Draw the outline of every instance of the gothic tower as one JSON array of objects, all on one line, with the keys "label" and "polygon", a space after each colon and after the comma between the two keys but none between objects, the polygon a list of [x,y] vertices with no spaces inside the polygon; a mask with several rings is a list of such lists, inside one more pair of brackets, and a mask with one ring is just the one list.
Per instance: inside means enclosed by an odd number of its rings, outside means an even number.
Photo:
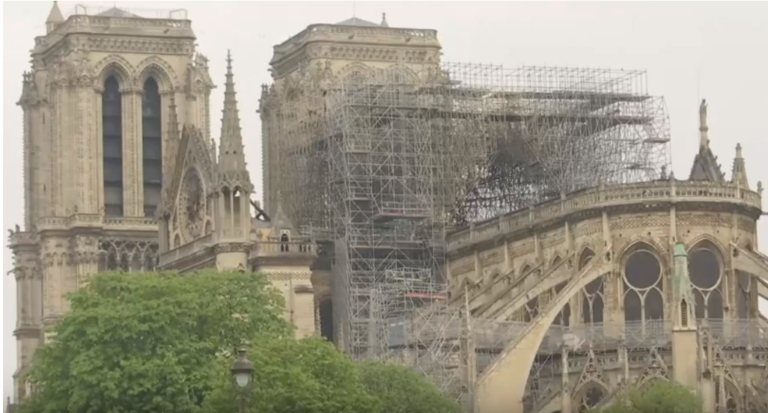
[{"label": "gothic tower", "polygon": [[145,18],[118,8],[96,11],[80,6],[66,20],[55,1],[46,23],[46,34],[35,39],[31,71],[23,75],[23,91],[19,104],[23,110],[25,224],[11,233],[10,246],[14,253],[16,267],[18,316],[15,334],[18,344],[15,398],[22,398],[29,392],[22,378],[35,350],[45,340],[43,331],[55,323],[69,307],[64,296],[85,284],[88,276],[100,270],[117,269],[136,271],[154,269],[157,258],[157,226],[155,216],[161,198],[164,165],[176,156],[178,130],[171,130],[178,122],[195,124],[210,140],[209,97],[213,85],[209,76],[206,57],[195,55],[195,37],[185,11],[167,12],[164,18]]}]

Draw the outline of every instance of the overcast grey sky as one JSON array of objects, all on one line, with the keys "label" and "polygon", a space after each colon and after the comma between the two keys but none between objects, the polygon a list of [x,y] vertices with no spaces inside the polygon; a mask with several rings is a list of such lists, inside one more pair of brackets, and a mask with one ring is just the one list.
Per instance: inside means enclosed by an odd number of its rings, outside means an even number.
[{"label": "overcast grey sky", "polygon": [[[768,3],[723,3],[673,2],[614,3],[366,2],[246,2],[138,2],[118,1],[116,5],[131,8],[187,9],[202,52],[211,59],[211,75],[219,87],[212,93],[213,133],[218,134],[227,48],[231,49],[249,167],[260,198],[261,178],[260,123],[256,113],[261,84],[271,82],[267,70],[273,47],[313,23],[336,23],[352,16],[378,22],[385,11],[390,26],[436,29],[444,51],[443,59],[450,61],[501,64],[507,67],[537,65],[648,70],[649,93],[665,96],[671,120],[673,144],[672,161],[678,179],[687,175],[698,144],[698,108],[701,97],[709,101],[710,140],[725,169],[730,173],[735,144],[743,144],[750,183],[768,182],[768,133],[765,120],[768,116]],[[34,37],[45,33],[44,23],[53,2],[4,2],[3,76],[4,194],[6,200],[3,218],[5,229],[23,221],[22,184],[22,110],[14,105],[21,93],[21,73],[29,68],[29,51],[34,43]],[[15,368],[15,341],[12,336],[15,319],[15,287],[12,275],[3,280],[3,388],[6,395],[12,389],[11,375]],[[759,226],[761,250],[768,248],[768,220],[763,219]],[[75,2],[58,2],[66,18],[74,10]],[[4,249],[4,273],[12,268],[11,253]]]}]

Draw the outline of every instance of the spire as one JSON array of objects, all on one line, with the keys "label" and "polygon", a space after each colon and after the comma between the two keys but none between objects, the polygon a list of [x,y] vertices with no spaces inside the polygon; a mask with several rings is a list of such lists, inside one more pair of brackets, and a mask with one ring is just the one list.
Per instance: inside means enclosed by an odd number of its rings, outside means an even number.
[{"label": "spire", "polygon": [[47,33],[49,33],[54,30],[57,26],[65,21],[65,20],[58,6],[57,1],[54,1],[53,7],[49,13],[46,23]]},{"label": "spire", "polygon": [[707,181],[719,183],[725,183],[725,179],[720,166],[709,145],[707,118],[707,104],[706,99],[703,99],[699,108],[700,122],[699,130],[700,132],[700,141],[699,152],[695,157],[689,180],[700,181]]},{"label": "spire", "polygon": [[682,328],[689,329],[695,329],[695,300],[692,291],[689,273],[687,252],[684,244],[678,243],[674,245],[673,254],[674,265],[673,276],[673,292],[675,313],[675,317],[673,326],[678,329]]},{"label": "spire", "polygon": [[706,99],[702,99],[702,101],[700,105],[700,109],[699,113],[700,117],[700,124],[699,128],[700,134],[700,149],[704,148],[709,147],[708,130],[707,119],[707,106]]},{"label": "spire", "polygon": [[388,23],[386,19],[386,13],[382,13],[382,20],[380,24],[380,26],[385,27],[389,27]]},{"label": "spire", "polygon": [[749,185],[746,172],[745,163],[742,152],[742,147],[740,143],[736,147],[736,155],[734,159],[732,171],[732,182],[738,184],[741,188],[749,189]]},{"label": "spire", "polygon": [[237,182],[230,182],[230,186],[239,184],[245,188],[250,188],[250,182],[245,162],[243,140],[241,135],[241,131],[237,106],[235,87],[233,80],[232,63],[231,55],[228,50],[227,61],[227,69],[225,87],[222,124],[218,157],[218,169],[223,179],[225,175],[230,180],[237,180]]}]

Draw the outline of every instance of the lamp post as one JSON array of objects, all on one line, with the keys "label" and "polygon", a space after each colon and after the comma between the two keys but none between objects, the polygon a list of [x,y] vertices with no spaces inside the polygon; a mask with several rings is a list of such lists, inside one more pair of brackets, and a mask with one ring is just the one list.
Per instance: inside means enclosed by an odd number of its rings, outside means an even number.
[{"label": "lamp post", "polygon": [[252,382],[254,369],[252,363],[247,359],[245,350],[238,350],[238,356],[231,366],[230,370],[236,384],[239,396],[240,406],[241,413],[247,413],[247,395],[245,390]]}]

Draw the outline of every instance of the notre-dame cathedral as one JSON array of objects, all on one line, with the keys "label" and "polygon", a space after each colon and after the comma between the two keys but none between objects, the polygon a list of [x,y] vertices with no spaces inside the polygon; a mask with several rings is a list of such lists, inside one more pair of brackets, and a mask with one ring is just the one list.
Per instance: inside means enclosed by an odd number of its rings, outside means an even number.
[{"label": "notre-dame cathedral", "polygon": [[44,330],[67,312],[68,304],[64,296],[86,284],[90,274],[105,270],[143,271],[156,269],[186,271],[203,269],[240,270],[247,268],[265,272],[287,299],[286,315],[296,326],[299,337],[315,333],[317,321],[309,269],[315,254],[310,244],[299,237],[279,210],[265,212],[250,198],[254,191],[245,162],[243,138],[239,122],[232,62],[228,57],[223,97],[224,112],[217,146],[212,138],[210,103],[214,83],[209,74],[209,59],[195,51],[195,40],[190,21],[182,18],[144,19],[116,7],[94,15],[76,14],[65,19],[55,2],[46,21],[47,34],[35,38],[31,71],[23,75],[23,93],[18,103],[24,111],[24,141],[25,217],[23,226],[11,231],[10,246],[14,253],[18,300],[16,398],[23,398],[28,391],[22,379],[36,348],[45,341]]},{"label": "notre-dame cathedral", "polygon": [[[763,214],[762,183],[750,186],[740,145],[727,179],[709,145],[706,102],[701,104],[698,153],[688,176],[678,180],[665,166],[632,158],[631,169],[651,171],[645,179],[620,182],[591,181],[579,188],[560,188],[554,196],[446,229],[423,224],[435,220],[431,174],[471,164],[488,139],[476,139],[491,130],[498,134],[545,126],[547,130],[625,127],[634,132],[620,137],[636,146],[664,146],[670,141],[632,104],[648,98],[599,89],[532,92],[475,90],[461,86],[440,63],[440,47],[435,30],[390,28],[385,18],[378,24],[355,18],[333,25],[313,25],[275,48],[271,64],[274,84],[261,90],[264,206],[250,199],[255,191],[243,154],[255,131],[241,131],[232,56],[227,55],[223,94],[215,94],[207,58],[196,51],[191,22],[181,10],[164,18],[144,18],[115,7],[95,14],[84,10],[65,18],[55,2],[46,21],[47,34],[35,38],[31,70],[23,75],[24,169],[25,222],[9,232],[17,289],[15,400],[31,392],[24,379],[35,351],[47,338],[45,332],[69,309],[65,295],[87,284],[89,275],[106,270],[140,271],[251,270],[263,272],[286,299],[285,317],[297,327],[297,336],[323,335],[351,354],[396,357],[419,368],[476,412],[572,413],[608,403],[624,390],[660,380],[677,380],[702,396],[705,413],[766,411],[768,401],[768,321],[758,310],[758,299],[768,297],[768,258],[757,250],[757,220]],[[352,284],[350,275],[409,283],[425,271],[443,278],[440,291],[409,290],[386,302],[380,290]],[[382,316],[381,306],[408,306],[418,301],[417,315],[400,324]],[[544,100],[558,101],[570,111],[528,116],[521,105],[546,106]],[[224,100],[220,133],[212,132],[210,98]],[[323,241],[304,230],[306,221],[338,230]],[[505,160],[535,155],[519,144],[507,152]],[[464,137],[469,146],[443,149],[444,137]],[[322,149],[337,169],[330,174],[317,160]],[[338,207],[337,216],[314,206],[321,202]],[[494,113],[470,113],[468,100]],[[601,159],[583,169],[602,169],[610,160]],[[403,147],[424,151],[421,159]]]}]

